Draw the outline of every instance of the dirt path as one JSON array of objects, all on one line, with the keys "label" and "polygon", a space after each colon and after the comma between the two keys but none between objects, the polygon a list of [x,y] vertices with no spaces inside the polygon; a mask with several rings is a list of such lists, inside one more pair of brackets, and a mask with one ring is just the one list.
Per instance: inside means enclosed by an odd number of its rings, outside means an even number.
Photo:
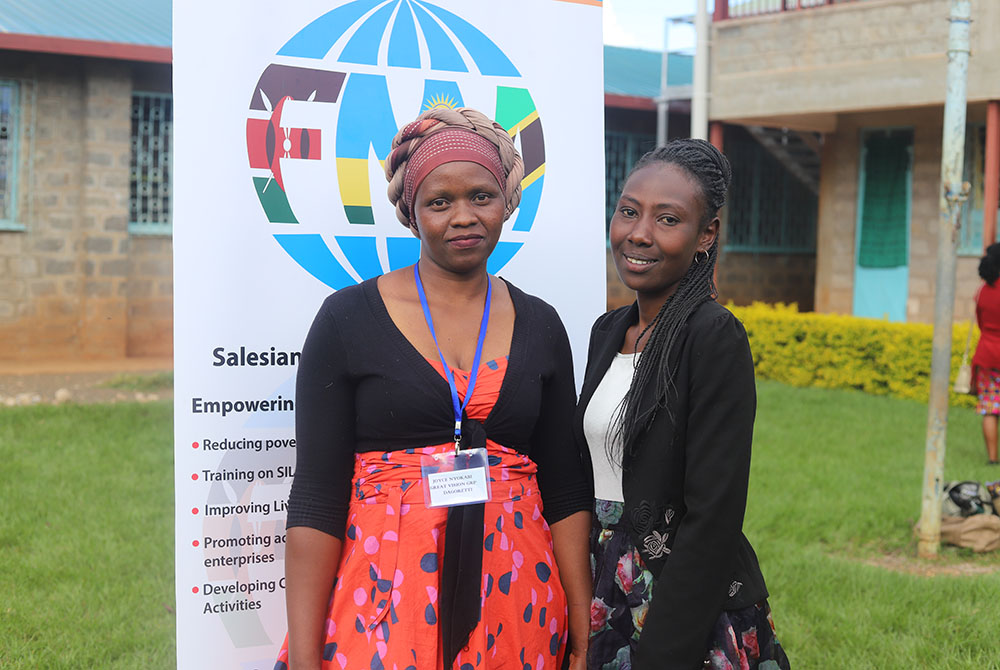
[{"label": "dirt path", "polygon": [[864,559],[860,562],[892,571],[927,577],[933,577],[941,575],[956,576],[972,576],[990,574],[1000,571],[1000,563],[993,564],[982,562],[960,561],[936,561],[919,559],[915,557],[898,554],[890,554],[882,556]]},{"label": "dirt path", "polygon": [[169,358],[130,358],[114,360],[86,361],[0,361],[0,406],[12,406],[45,403],[93,403],[134,401],[145,402],[172,398],[172,387],[147,389],[149,379],[162,378],[163,374],[172,371],[173,361]]}]

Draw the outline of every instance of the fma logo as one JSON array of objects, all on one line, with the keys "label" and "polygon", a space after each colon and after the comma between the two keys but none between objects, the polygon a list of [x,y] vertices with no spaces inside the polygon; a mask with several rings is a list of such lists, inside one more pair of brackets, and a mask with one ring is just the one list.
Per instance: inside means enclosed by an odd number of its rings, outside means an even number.
[{"label": "fma logo", "polygon": [[518,142],[526,164],[522,200],[489,262],[489,272],[497,272],[517,253],[532,228],[543,188],[545,164],[543,132],[534,103],[514,64],[486,35],[460,16],[423,0],[353,0],[319,17],[291,38],[262,73],[252,96],[246,129],[248,154],[255,190],[269,222],[281,230],[272,234],[282,248],[305,270],[335,290],[417,261],[420,242],[398,224],[386,199],[382,167],[397,128],[431,106],[470,106],[492,115]]}]

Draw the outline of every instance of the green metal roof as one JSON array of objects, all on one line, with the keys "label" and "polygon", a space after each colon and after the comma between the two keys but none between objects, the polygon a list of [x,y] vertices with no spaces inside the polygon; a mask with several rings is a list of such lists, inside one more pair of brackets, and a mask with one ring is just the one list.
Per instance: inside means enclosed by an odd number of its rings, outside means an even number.
[{"label": "green metal roof", "polygon": [[[604,92],[610,94],[655,98],[660,95],[660,73],[662,52],[612,46],[604,46]],[[668,59],[668,86],[673,87],[691,85],[693,80],[693,56],[686,54],[670,53]]]},{"label": "green metal roof", "polygon": [[0,1],[0,33],[16,34],[55,38],[90,40],[126,44],[167,47],[171,45],[171,0],[29,0],[20,2]]}]

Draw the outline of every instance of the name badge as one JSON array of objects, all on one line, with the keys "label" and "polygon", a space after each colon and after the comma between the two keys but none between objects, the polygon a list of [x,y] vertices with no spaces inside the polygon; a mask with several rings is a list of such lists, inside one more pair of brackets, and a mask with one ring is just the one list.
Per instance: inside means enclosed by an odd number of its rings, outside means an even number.
[{"label": "name badge", "polygon": [[488,459],[488,453],[484,447],[459,451],[421,456],[421,473],[426,507],[432,508],[472,504],[490,501],[491,494]]}]

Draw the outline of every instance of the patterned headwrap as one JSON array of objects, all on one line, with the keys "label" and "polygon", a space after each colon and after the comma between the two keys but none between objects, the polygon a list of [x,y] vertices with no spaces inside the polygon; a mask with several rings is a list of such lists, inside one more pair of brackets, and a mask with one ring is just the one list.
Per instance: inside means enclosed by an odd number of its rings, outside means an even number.
[{"label": "patterned headwrap", "polygon": [[424,140],[411,155],[407,163],[404,179],[403,199],[410,214],[410,224],[414,223],[414,206],[416,193],[424,179],[436,168],[446,163],[457,161],[475,162],[490,171],[503,192],[505,188],[506,179],[498,150],[495,145],[479,135],[467,130],[447,128],[437,132]]},{"label": "patterned headwrap", "polygon": [[470,161],[483,166],[494,175],[504,195],[506,206],[504,219],[508,219],[520,202],[523,161],[507,131],[478,111],[468,108],[429,110],[401,129],[392,142],[392,148],[385,166],[389,200],[396,208],[397,219],[407,227],[415,225],[414,201],[419,185],[433,169],[445,163],[455,161]]}]

